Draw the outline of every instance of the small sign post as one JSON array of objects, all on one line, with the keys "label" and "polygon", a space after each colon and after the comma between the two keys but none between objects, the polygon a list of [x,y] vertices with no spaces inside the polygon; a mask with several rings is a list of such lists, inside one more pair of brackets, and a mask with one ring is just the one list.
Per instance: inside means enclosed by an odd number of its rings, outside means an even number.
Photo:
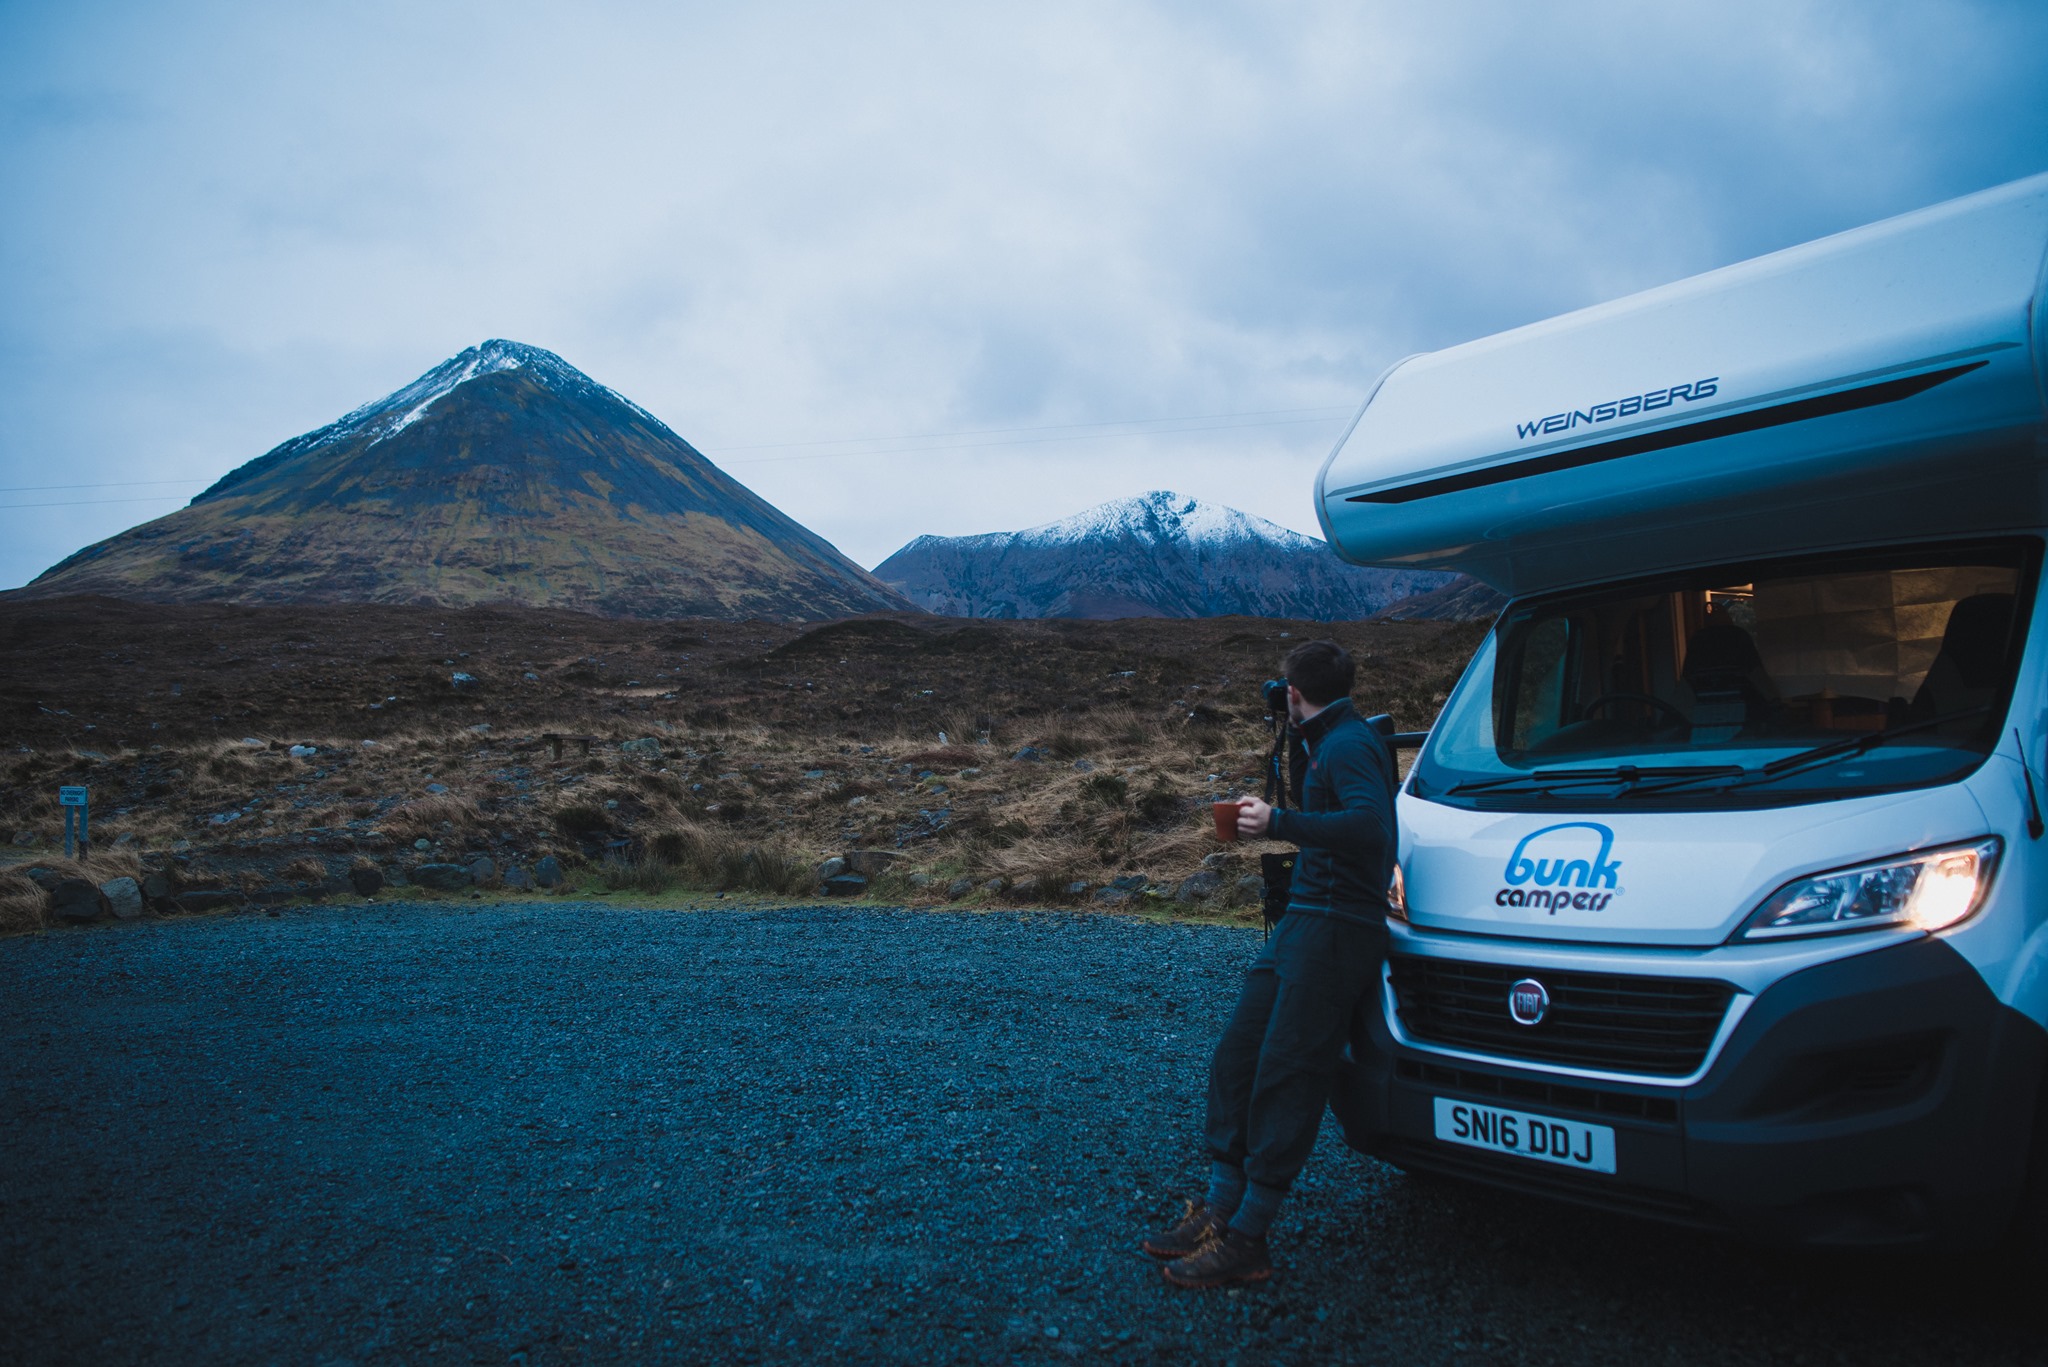
[{"label": "small sign post", "polygon": [[[59,801],[65,813],[65,858],[85,858],[89,852],[89,822],[88,789],[84,786],[60,786]],[[76,853],[74,857],[74,832]]]}]

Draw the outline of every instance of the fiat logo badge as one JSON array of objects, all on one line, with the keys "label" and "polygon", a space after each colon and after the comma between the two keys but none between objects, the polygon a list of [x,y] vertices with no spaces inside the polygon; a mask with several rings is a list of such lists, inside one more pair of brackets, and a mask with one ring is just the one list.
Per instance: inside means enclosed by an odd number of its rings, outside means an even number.
[{"label": "fiat logo badge", "polygon": [[1517,1023],[1526,1026],[1534,1026],[1544,1021],[1550,1006],[1550,997],[1545,987],[1534,978],[1525,978],[1513,983],[1508,992],[1508,1009],[1510,1017]]}]

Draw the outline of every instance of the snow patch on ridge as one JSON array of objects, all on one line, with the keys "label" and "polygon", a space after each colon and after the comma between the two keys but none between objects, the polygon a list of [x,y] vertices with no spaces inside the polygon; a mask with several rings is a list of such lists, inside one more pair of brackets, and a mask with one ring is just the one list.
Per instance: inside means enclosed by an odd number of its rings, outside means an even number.
[{"label": "snow patch on ridge", "polygon": [[1182,543],[1201,548],[1250,542],[1270,544],[1291,550],[1314,549],[1325,543],[1230,507],[1203,502],[1171,491],[1155,490],[1136,496],[1114,500],[1052,523],[1011,533],[993,533],[960,540],[986,544],[1004,541],[1016,544],[1071,544],[1128,537],[1148,544]]}]

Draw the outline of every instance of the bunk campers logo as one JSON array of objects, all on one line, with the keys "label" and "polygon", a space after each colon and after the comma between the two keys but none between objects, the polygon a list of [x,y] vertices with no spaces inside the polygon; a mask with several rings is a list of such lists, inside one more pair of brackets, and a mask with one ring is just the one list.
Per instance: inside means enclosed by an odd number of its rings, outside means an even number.
[{"label": "bunk campers logo", "polygon": [[1554,916],[1559,910],[1601,911],[1618,892],[1618,874],[1622,862],[1611,858],[1614,836],[1610,827],[1594,822],[1567,822],[1543,828],[1523,837],[1510,856],[1503,871],[1506,885],[1495,894],[1497,906],[1540,908]]},{"label": "bunk campers logo", "polygon": [[1593,425],[1674,406],[1679,400],[1689,404],[1714,396],[1718,391],[1718,376],[1591,405],[1585,410],[1571,410],[1516,424],[1519,439],[1526,440],[1534,436],[1568,431],[1579,425]]}]

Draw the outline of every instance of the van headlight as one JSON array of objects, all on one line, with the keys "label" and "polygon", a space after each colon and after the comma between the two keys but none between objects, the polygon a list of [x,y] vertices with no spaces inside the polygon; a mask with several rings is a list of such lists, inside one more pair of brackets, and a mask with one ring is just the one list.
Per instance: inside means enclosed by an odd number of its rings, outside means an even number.
[{"label": "van headlight", "polygon": [[1997,837],[1972,843],[1941,848],[1796,880],[1773,893],[1746,922],[1736,938],[1754,940],[1900,926],[1935,932],[1961,923],[1982,905],[2003,847]]}]

